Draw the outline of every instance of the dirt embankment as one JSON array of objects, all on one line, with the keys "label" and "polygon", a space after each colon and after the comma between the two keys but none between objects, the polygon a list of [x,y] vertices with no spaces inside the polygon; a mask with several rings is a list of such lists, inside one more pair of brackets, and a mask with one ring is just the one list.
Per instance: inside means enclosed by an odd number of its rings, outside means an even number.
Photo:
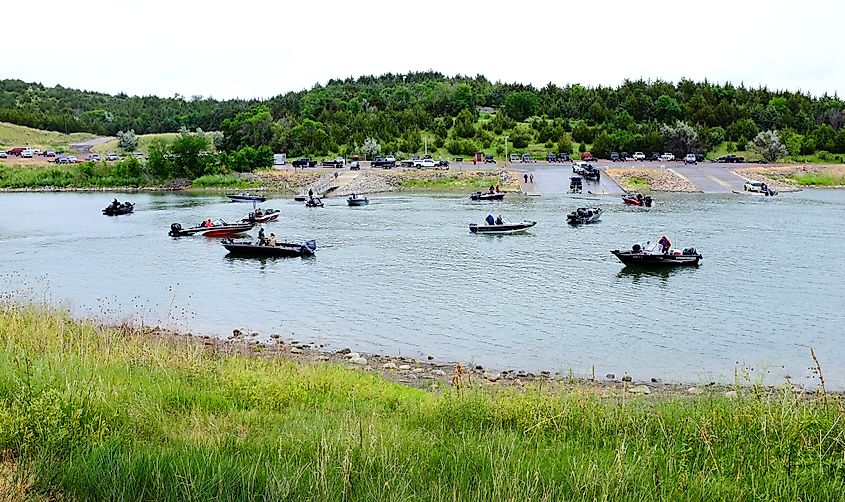
[{"label": "dirt embankment", "polygon": [[[814,174],[829,175],[841,178],[845,178],[845,165],[841,164],[825,165],[812,165],[791,165],[746,167],[733,169],[733,171],[739,175],[749,179],[758,180],[762,178],[773,189],[780,191],[800,190],[800,188],[788,180],[795,175],[810,174]],[[842,184],[835,187],[838,188],[843,188]]]},{"label": "dirt embankment", "polygon": [[670,170],[649,168],[611,168],[605,169],[605,174],[613,179],[624,189],[630,191],[640,191],[644,189],[642,183],[646,184],[649,190],[665,192],[699,192],[699,190],[691,183]]}]

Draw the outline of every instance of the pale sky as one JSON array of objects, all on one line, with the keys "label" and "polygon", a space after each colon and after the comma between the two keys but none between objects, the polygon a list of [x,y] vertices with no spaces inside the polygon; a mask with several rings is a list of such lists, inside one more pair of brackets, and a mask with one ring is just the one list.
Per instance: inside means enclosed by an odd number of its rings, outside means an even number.
[{"label": "pale sky", "polygon": [[415,2],[368,0],[293,1],[101,0],[3,0],[0,33],[0,77],[112,93],[139,95],[264,98],[350,76],[432,70],[445,74],[484,75],[492,81],[530,83],[539,88],[548,83],[616,86],[626,78],[676,81],[685,78],[794,90],[845,95],[845,0],[804,0],[799,2],[747,0],[693,2],[686,0],[550,0],[492,1],[430,0]]}]

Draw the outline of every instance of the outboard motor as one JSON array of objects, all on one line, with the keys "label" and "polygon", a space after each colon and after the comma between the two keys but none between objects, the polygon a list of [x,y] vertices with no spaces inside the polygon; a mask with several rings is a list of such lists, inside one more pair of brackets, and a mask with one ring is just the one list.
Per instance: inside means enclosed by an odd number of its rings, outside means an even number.
[{"label": "outboard motor", "polygon": [[647,207],[651,207],[652,205],[652,199],[650,196],[646,196],[644,199],[644,205]]},{"label": "outboard motor", "polygon": [[632,247],[632,252],[637,253],[641,252],[642,250],[642,248],[640,244],[634,244]]},{"label": "outboard motor", "polygon": [[697,255],[696,249],[691,247],[692,248],[684,248],[682,254],[685,256],[693,256]]},{"label": "outboard motor", "polygon": [[316,249],[316,241],[314,240],[309,240],[304,243],[306,247],[310,249],[311,251],[315,251]]},{"label": "outboard motor", "polygon": [[183,230],[180,223],[172,223],[170,227],[171,231],[176,232]]}]

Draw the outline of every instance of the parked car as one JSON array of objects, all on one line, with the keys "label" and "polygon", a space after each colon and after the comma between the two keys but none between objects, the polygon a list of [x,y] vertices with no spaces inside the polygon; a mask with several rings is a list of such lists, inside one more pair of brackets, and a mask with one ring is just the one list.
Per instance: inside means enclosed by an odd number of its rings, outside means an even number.
[{"label": "parked car", "polygon": [[43,154],[43,156],[47,157],[52,158],[56,157],[56,152],[52,150],[46,150]]},{"label": "parked car", "polygon": [[7,154],[10,155],[16,156],[20,156],[22,151],[27,150],[27,147],[15,147],[6,151]]},{"label": "parked car", "polygon": [[534,161],[531,156],[532,155],[525,153],[527,154],[523,154],[521,160],[524,163],[530,163],[534,162]]},{"label": "parked car", "polygon": [[145,157],[144,153],[140,152],[134,152],[133,155],[135,158],[142,159]]},{"label": "parked car", "polygon": [[697,159],[695,154],[693,153],[689,153],[685,155],[684,160],[684,164],[697,164]]},{"label": "parked car", "polygon": [[593,161],[595,160],[593,156],[590,152],[585,152],[581,154],[581,160],[586,161]]},{"label": "parked car", "polygon": [[432,158],[425,158],[421,159],[417,159],[413,161],[413,166],[419,168],[434,168],[436,164]]},{"label": "parked car", "polygon": [[661,155],[660,154],[659,160],[662,161],[668,162],[669,161],[674,161],[675,159],[675,155],[669,152],[666,152]]},{"label": "parked car", "polygon": [[557,155],[553,153],[549,153],[546,158],[547,162],[552,163],[556,162],[557,160]]},{"label": "parked car", "polygon": [[33,151],[30,149],[26,149],[20,152],[20,157],[23,158],[32,158],[33,156]]},{"label": "parked car", "polygon": [[644,161],[646,158],[644,153],[642,152],[634,152],[633,157],[634,160],[637,161]]},{"label": "parked car", "polygon": [[566,162],[570,161],[570,157],[568,153],[559,153],[558,156],[558,162]]},{"label": "parked car", "polygon": [[117,154],[113,153],[109,153],[106,157],[106,160],[109,161],[115,161],[120,160],[120,158]]},{"label": "parked car", "polygon": [[0,158],[5,159],[9,156],[8,155],[5,151],[0,151]]},{"label": "parked car", "polygon": [[436,168],[434,169],[448,169],[449,167],[449,162],[441,159],[436,162],[434,167]]},{"label": "parked car", "polygon": [[86,159],[88,161],[94,162],[98,162],[101,160],[99,154],[89,154]]},{"label": "parked car", "polygon": [[620,154],[617,152],[611,152],[609,157],[611,161],[616,162],[620,160]]},{"label": "parked car", "polygon": [[660,160],[660,154],[656,152],[653,152],[650,157],[651,162],[652,161],[656,161]]},{"label": "parked car", "polygon": [[345,164],[345,159],[341,157],[338,157],[334,159],[327,159],[322,161],[322,166],[325,167],[342,168]]},{"label": "parked car", "polygon": [[624,152],[624,151],[620,153],[620,158],[622,161],[626,161],[633,160],[631,156],[628,152]]},{"label": "parked car", "polygon": [[360,164],[358,161],[354,161],[350,163],[350,167],[348,168],[352,171],[353,170],[360,170]]},{"label": "parked car", "polygon": [[302,168],[311,167],[315,167],[317,162],[308,158],[299,158],[301,159],[293,160],[292,164],[294,168],[298,167]]},{"label": "parked car", "polygon": [[520,161],[520,158],[518,154],[510,154],[509,157],[509,162],[511,163],[515,163]]},{"label": "parked car", "polygon": [[733,154],[730,154],[714,159],[713,162],[720,163],[740,163],[744,162],[744,158]]},{"label": "parked car", "polygon": [[390,162],[394,163],[396,162],[396,158],[392,155],[388,155],[384,158],[385,162]]},{"label": "parked car", "polygon": [[489,154],[485,155],[484,163],[489,163],[496,164],[493,154]]}]

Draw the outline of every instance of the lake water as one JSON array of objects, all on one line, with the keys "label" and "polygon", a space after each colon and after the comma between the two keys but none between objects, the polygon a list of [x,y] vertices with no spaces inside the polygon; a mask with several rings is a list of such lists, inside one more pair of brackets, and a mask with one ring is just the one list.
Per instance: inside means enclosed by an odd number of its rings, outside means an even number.
[{"label": "lake water", "polygon": [[[636,378],[658,377],[668,381],[732,381],[736,369],[777,384],[788,374],[795,382],[811,384],[809,347],[815,347],[830,387],[845,388],[845,259],[838,251],[844,247],[845,191],[809,190],[770,199],[731,195],[658,195],[658,206],[645,211],[623,206],[619,198],[604,198],[596,202],[606,210],[601,223],[574,229],[565,224],[565,213],[587,202],[556,194],[532,199],[510,195],[501,203],[472,202],[464,195],[396,194],[372,197],[370,206],[349,209],[343,199],[328,199],[324,209],[309,209],[284,197],[262,205],[282,210],[280,221],[265,226],[283,240],[317,239],[317,256],[311,259],[230,259],[217,240],[200,237],[167,237],[170,223],[193,224],[207,217],[235,221],[252,206],[230,203],[221,195],[74,193],[0,194],[0,291],[69,306],[77,313],[111,321],[130,320],[223,337],[240,328],[325,344],[328,349],[344,348],[395,355],[434,356],[436,360],[472,362],[486,367],[571,372],[580,376],[629,373]],[[702,267],[649,273],[627,271],[608,251],[658,237],[666,233],[677,248],[695,246],[704,256]],[[530,219],[539,222],[529,234],[497,237],[470,235],[467,224],[481,221],[489,211],[513,220]],[[113,197],[137,202],[135,214],[109,218],[99,212]]]}]

